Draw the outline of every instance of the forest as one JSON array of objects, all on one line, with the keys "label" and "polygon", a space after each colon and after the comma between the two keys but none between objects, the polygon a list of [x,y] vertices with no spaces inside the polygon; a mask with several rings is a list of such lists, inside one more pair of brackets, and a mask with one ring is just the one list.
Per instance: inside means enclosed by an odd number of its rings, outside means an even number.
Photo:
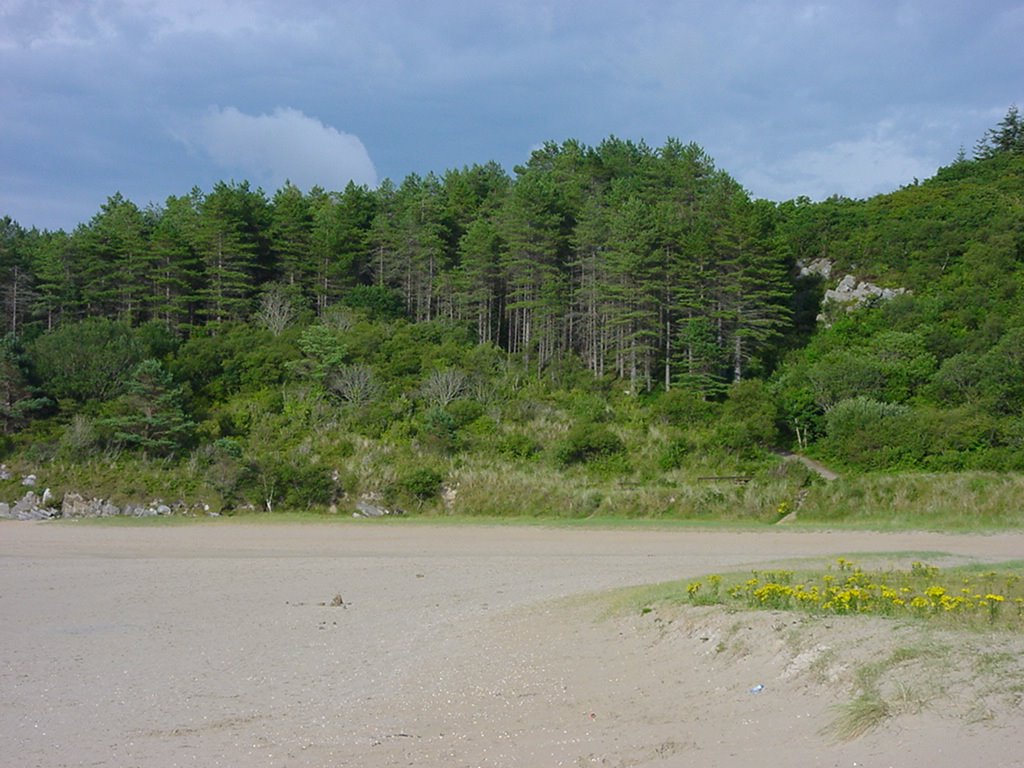
[{"label": "forest", "polygon": [[[777,518],[800,502],[815,479],[775,451],[796,449],[866,481],[899,474],[991,479],[1024,471],[1024,126],[1015,107],[1001,122],[931,178],[870,199],[756,201],[698,146],[670,139],[660,147],[610,137],[593,148],[576,141],[544,144],[510,174],[494,162],[333,192],[285,185],[271,195],[244,182],[221,182],[143,209],[117,192],[74,231],[43,231],[0,219],[0,460],[17,472],[0,489],[30,471],[52,488],[120,499],[174,499],[221,512],[293,509],[350,512],[361,499],[414,512],[507,515]],[[846,275],[849,283],[892,289],[845,304],[834,291]]]}]

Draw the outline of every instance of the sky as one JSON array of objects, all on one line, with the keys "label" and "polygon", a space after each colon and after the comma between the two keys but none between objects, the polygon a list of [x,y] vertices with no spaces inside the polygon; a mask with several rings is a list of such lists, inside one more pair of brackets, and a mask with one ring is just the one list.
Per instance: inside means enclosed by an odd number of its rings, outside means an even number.
[{"label": "sky", "polygon": [[670,137],[698,144],[755,197],[780,201],[804,195],[816,200],[837,194],[860,199],[928,178],[997,123],[1014,103],[1024,108],[1024,0],[846,0],[842,2],[699,0],[430,0],[0,0],[0,216],[9,215],[25,227],[69,230],[90,220],[109,196],[119,192],[142,207],[224,180],[247,181],[272,195],[287,179],[301,188],[343,189],[349,181],[374,187],[379,181],[497,161],[510,172],[544,142],[575,139],[594,146],[611,135],[659,147]]}]

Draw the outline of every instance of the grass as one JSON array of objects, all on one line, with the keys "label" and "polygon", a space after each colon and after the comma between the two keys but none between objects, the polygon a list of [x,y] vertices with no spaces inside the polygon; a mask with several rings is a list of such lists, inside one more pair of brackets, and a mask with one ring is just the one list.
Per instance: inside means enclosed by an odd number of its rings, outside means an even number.
[{"label": "grass", "polygon": [[851,701],[837,706],[837,717],[824,729],[825,733],[840,741],[847,741],[855,739],[881,724],[891,713],[890,705],[883,699],[876,689],[862,692]]},{"label": "grass", "polygon": [[998,627],[1015,630],[1024,629],[1024,562],[1003,563],[997,570],[987,566],[962,566],[943,570],[920,561],[913,561],[908,569],[885,569],[866,571],[850,560],[841,557],[825,571],[799,571],[783,569],[753,572],[749,577],[712,575],[686,584],[686,598],[694,605],[722,604],[757,609],[790,610],[819,615],[872,615],[938,622],[963,627]]},{"label": "grass", "polygon": [[799,519],[807,523],[883,529],[907,529],[961,531],[990,531],[1024,527],[1024,475],[1016,473],[963,472],[938,474],[932,473],[871,474],[844,476],[834,482],[816,484],[809,488],[799,512]]},{"label": "grass", "polygon": [[[628,441],[634,466],[556,468],[543,455],[517,459],[489,452],[424,456],[367,438],[352,439],[352,452],[334,458],[338,517],[348,517],[361,494],[373,492],[388,506],[404,507],[412,516],[542,522],[548,524],[586,520],[602,526],[617,525],[620,519],[760,527],[777,522],[787,512],[796,510],[796,520],[785,525],[799,529],[838,529],[984,531],[1024,529],[1024,475],[1011,473],[889,474],[848,475],[827,484],[798,465],[765,453],[747,457],[693,452],[680,467],[661,469],[652,457],[666,437],[653,428],[648,435],[637,428]],[[159,498],[170,504],[178,500],[228,514],[265,506],[260,485],[243,472],[238,479],[200,452],[180,462],[101,453],[80,461],[63,457],[32,463],[9,461],[16,474],[36,473],[40,488],[50,487],[57,497],[70,490],[119,503],[145,504]],[[446,495],[423,501],[405,499],[396,485],[403,472],[426,461],[443,476]],[[15,478],[0,485],[3,500],[11,502],[25,493]],[[747,484],[707,478],[749,475]],[[301,516],[302,510],[286,510],[279,498],[274,510]],[[231,484],[244,481],[241,490]]]}]

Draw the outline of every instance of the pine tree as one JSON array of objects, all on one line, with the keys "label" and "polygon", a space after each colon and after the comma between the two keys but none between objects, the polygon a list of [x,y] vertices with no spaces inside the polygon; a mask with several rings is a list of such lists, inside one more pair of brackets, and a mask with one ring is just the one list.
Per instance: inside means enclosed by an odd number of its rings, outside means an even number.
[{"label": "pine tree", "polygon": [[454,291],[457,303],[456,314],[457,319],[473,319],[476,326],[478,344],[494,343],[500,336],[502,312],[501,300],[503,295],[501,272],[501,240],[497,229],[491,220],[480,218],[470,223],[458,246],[459,264],[452,277]]},{"label": "pine tree", "polygon": [[1007,113],[995,128],[989,129],[975,147],[975,157],[979,159],[989,159],[1001,154],[1024,154],[1024,122],[1016,105],[1011,105]]},{"label": "pine tree", "polygon": [[78,286],[80,279],[77,269],[82,260],[80,256],[81,228],[69,236],[63,231],[42,234],[34,246],[31,261],[31,270],[35,277],[36,296],[33,306],[33,314],[42,319],[45,330],[51,330],[65,320],[72,320],[79,316],[80,303]]},{"label": "pine tree", "polygon": [[176,329],[191,327],[197,324],[202,308],[202,267],[197,250],[198,243],[200,192],[194,189],[192,195],[180,197],[169,197],[162,208],[156,212],[156,221],[150,241],[152,272],[151,278],[153,291],[152,304],[153,317],[164,322],[168,328]]},{"label": "pine tree", "polygon": [[35,295],[33,288],[34,281],[29,256],[33,237],[9,217],[5,217],[0,220],[0,334],[8,333],[16,338],[29,315],[29,310]]},{"label": "pine tree", "polygon": [[264,253],[261,235],[265,230],[266,201],[261,191],[251,191],[247,183],[229,184],[218,182],[212,191],[203,197],[199,205],[200,217],[197,233],[198,251],[203,263],[205,283],[204,300],[207,319],[216,322],[244,319],[252,310],[256,284],[263,270],[261,257]]},{"label": "pine tree", "polygon": [[276,192],[271,202],[271,221],[269,231],[269,246],[279,279],[284,283],[296,287],[301,293],[311,298],[315,295],[316,263],[311,257],[314,218],[310,202],[296,186],[287,181],[284,186]]},{"label": "pine tree", "polygon": [[85,230],[81,233],[83,260],[80,271],[82,278],[82,298],[88,315],[120,318],[129,323],[136,323],[147,318],[148,314],[145,298],[151,294],[147,282],[152,271],[150,261],[151,252],[147,247],[149,234],[143,214],[135,204],[117,193],[107,200]]},{"label": "pine tree", "polygon": [[145,454],[153,456],[172,456],[190,440],[195,425],[188,417],[183,408],[181,391],[158,361],[150,359],[142,362],[135,368],[127,385],[126,392],[114,404],[115,415],[101,421],[100,426],[110,430],[115,441],[128,447],[141,449]]}]

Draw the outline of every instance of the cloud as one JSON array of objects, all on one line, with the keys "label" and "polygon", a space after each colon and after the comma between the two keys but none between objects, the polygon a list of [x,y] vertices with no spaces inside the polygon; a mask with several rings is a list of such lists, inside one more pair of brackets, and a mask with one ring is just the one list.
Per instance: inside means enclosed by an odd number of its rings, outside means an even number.
[{"label": "cloud", "polygon": [[855,198],[864,198],[889,191],[911,182],[914,178],[925,179],[934,173],[939,164],[952,161],[952,157],[940,159],[920,155],[923,148],[912,137],[902,138],[894,133],[891,126],[883,122],[867,135],[833,142],[821,147],[797,151],[771,164],[753,163],[750,171],[736,173],[740,180],[755,196],[778,200],[790,199],[803,195],[820,200],[835,194]]},{"label": "cloud", "polygon": [[366,149],[358,137],[338,130],[293,108],[277,108],[270,114],[248,115],[231,106],[212,108],[184,134],[186,142],[201,149],[215,163],[225,169],[243,174],[246,178],[272,190],[281,187],[286,180],[305,190],[317,185],[333,190],[343,188],[350,180],[360,185],[376,186],[378,180],[375,167]]}]

